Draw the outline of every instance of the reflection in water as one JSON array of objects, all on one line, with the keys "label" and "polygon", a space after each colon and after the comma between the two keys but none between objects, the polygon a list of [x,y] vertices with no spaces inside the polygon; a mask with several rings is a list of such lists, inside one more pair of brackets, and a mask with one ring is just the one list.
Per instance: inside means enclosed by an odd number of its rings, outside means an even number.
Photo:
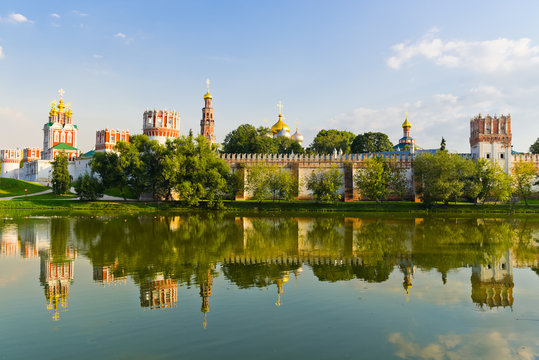
[{"label": "reflection in water", "polygon": [[447,284],[447,273],[454,269],[471,267],[471,299],[479,308],[513,307],[513,267],[522,265],[538,269],[539,252],[533,235],[538,233],[538,224],[515,220],[499,222],[495,220],[418,218],[398,220],[390,219],[339,217],[289,218],[267,217],[232,217],[217,213],[195,215],[150,217],[146,216],[122,218],[112,217],[83,217],[6,220],[0,226],[1,253],[5,256],[40,257],[41,267],[40,283],[44,288],[48,309],[53,311],[53,320],[59,320],[61,310],[67,310],[69,287],[74,279],[73,266],[78,253],[89,259],[93,267],[93,280],[101,285],[126,284],[128,275],[140,289],[140,307],[147,309],[166,309],[178,306],[178,287],[195,285],[199,287],[204,328],[206,328],[214,278],[222,274],[226,280],[241,289],[274,287],[275,306],[285,304],[284,290],[292,274],[297,279],[305,266],[309,266],[317,279],[322,282],[348,281],[354,279],[375,283],[387,281],[394,270],[402,272],[402,295],[408,300],[413,296],[414,275],[418,269],[439,272],[442,284]]},{"label": "reflection in water", "polygon": [[59,259],[54,257],[51,251],[43,251],[40,255],[40,282],[44,289],[46,300],[46,308],[53,311],[52,319],[57,322],[60,317],[60,310],[67,311],[68,306],[69,288],[74,279],[74,263],[77,256],[76,251],[70,248],[66,248],[64,253]]},{"label": "reflection in water", "polygon": [[513,303],[513,270],[511,250],[507,250],[507,252],[498,258],[491,258],[487,264],[475,264],[472,268],[472,274],[471,278],[472,288],[472,301],[481,307],[486,306],[490,308],[497,307],[512,307]]}]

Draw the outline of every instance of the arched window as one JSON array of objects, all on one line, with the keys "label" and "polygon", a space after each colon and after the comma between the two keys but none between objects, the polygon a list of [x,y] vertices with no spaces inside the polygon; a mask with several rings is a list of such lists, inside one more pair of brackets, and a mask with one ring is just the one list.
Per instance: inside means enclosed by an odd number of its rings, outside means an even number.
[{"label": "arched window", "polygon": [[71,143],[72,139],[72,135],[73,134],[69,133],[67,135],[67,143]]},{"label": "arched window", "polygon": [[61,134],[61,142],[64,143],[65,141],[65,134],[63,131]]},{"label": "arched window", "polygon": [[59,140],[59,134],[58,132],[54,132],[54,142],[58,142]]}]

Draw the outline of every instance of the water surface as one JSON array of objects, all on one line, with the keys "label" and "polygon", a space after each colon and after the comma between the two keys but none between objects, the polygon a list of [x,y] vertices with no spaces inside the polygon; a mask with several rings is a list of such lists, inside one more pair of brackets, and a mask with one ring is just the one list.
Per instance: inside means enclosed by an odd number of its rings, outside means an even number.
[{"label": "water surface", "polygon": [[214,213],[176,216],[74,217],[6,218],[0,221],[0,359],[53,358],[183,359],[394,358],[447,359],[472,358],[505,359],[533,359],[539,356],[539,219],[364,218],[335,216],[297,217],[241,217]]}]

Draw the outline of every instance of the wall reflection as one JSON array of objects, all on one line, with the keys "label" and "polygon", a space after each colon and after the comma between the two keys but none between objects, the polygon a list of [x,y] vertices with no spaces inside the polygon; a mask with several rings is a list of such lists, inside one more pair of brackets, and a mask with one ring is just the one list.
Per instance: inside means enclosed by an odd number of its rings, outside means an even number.
[{"label": "wall reflection", "polygon": [[414,276],[418,270],[438,272],[442,284],[447,284],[447,273],[454,269],[471,268],[471,302],[484,309],[513,306],[513,267],[529,267],[538,273],[539,255],[538,244],[539,224],[517,220],[505,220],[419,218],[393,219],[341,217],[235,217],[217,213],[197,214],[199,215],[119,217],[63,217],[4,220],[0,227],[0,247],[2,256],[40,259],[40,281],[52,319],[59,320],[62,311],[67,311],[70,286],[74,280],[74,264],[79,254],[91,261],[93,268],[93,282],[105,286],[125,284],[129,278],[140,288],[140,308],[163,310],[178,307],[180,286],[197,286],[199,290],[203,328],[207,325],[214,279],[220,276],[240,289],[253,288],[273,288],[276,307],[286,304],[285,289],[293,278],[295,283],[305,267],[309,267],[319,282],[349,281],[355,279],[373,283],[386,282],[395,270],[402,274],[402,294],[408,301],[413,294]]}]

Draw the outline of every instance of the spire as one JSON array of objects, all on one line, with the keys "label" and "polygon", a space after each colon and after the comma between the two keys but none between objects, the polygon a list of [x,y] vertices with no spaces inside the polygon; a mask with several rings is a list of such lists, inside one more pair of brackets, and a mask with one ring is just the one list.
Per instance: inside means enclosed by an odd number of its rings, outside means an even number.
[{"label": "spire", "polygon": [[210,80],[208,77],[206,80],[207,90],[206,94],[204,96],[204,100],[209,100],[207,99],[211,100],[212,98],[212,97],[209,91],[210,81]]}]

